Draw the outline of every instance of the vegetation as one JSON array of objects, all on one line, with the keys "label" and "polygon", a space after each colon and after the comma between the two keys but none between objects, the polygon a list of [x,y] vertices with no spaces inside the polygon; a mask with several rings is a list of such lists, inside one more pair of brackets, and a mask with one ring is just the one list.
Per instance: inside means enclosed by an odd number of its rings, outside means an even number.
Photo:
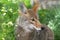
[{"label": "vegetation", "polygon": [[[14,31],[15,23],[16,19],[18,16],[18,8],[19,4],[18,6],[19,2],[18,0],[0,0],[0,40],[15,40]],[[39,16],[40,20],[40,22],[47,25],[54,31],[55,39],[56,40],[60,40],[60,8],[58,7],[55,7],[47,9],[42,9],[38,11]],[[24,3],[26,4],[27,8],[31,8],[31,6],[29,2],[29,0],[24,0]],[[23,0],[22,0],[22,1],[23,1]]]}]

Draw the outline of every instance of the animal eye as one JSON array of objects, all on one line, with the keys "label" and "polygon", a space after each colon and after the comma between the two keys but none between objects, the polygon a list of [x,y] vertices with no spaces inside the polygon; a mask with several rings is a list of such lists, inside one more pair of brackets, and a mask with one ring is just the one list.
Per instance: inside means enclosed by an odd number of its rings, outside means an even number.
[{"label": "animal eye", "polygon": [[35,21],[33,17],[32,21]]}]

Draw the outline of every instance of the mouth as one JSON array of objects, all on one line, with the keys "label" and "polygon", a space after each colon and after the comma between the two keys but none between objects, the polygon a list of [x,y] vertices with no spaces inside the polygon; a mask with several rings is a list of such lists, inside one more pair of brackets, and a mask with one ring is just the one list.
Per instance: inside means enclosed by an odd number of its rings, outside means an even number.
[{"label": "mouth", "polygon": [[41,28],[33,27],[37,30],[41,30]]},{"label": "mouth", "polygon": [[34,29],[38,31],[39,30],[41,30],[41,27],[37,27],[31,24],[29,25],[29,29]]}]

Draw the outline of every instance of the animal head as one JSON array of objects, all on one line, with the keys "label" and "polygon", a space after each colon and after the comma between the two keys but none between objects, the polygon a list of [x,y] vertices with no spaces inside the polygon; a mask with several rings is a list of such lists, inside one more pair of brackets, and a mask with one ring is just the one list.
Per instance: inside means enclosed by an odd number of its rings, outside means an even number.
[{"label": "animal head", "polygon": [[20,7],[19,11],[20,15],[22,15],[27,18],[28,21],[35,26],[36,26],[35,29],[40,30],[41,26],[41,23],[39,22],[37,12],[40,5],[39,4],[39,0],[32,0],[32,5],[33,5],[31,9],[27,9],[24,3],[20,3]]}]

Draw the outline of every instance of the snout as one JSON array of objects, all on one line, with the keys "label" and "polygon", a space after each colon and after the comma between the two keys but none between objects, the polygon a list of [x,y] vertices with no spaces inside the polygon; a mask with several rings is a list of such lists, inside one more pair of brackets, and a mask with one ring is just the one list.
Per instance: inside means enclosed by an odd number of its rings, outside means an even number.
[{"label": "snout", "polygon": [[36,26],[35,29],[37,30],[41,30],[42,25],[40,23],[36,23],[35,26]]},{"label": "snout", "polygon": [[46,29],[42,26],[42,25],[39,27],[33,27],[38,31]]},{"label": "snout", "polygon": [[41,28],[33,27],[37,30],[41,30]]},{"label": "snout", "polygon": [[45,28],[41,26],[40,28],[36,28],[36,33],[39,35],[42,30],[45,30]]}]

